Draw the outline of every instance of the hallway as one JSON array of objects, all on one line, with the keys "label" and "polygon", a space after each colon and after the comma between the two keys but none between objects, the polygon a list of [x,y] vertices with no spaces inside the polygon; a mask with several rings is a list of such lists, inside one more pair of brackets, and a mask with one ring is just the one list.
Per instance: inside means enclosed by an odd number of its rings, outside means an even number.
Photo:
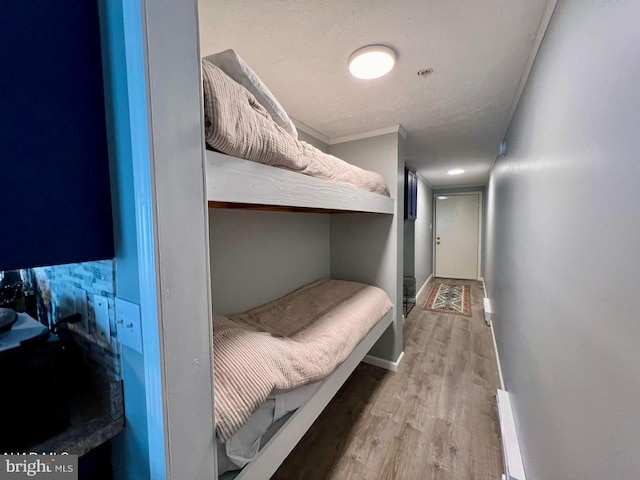
[{"label": "hallway", "polygon": [[277,479],[331,479],[335,480],[386,479],[496,480],[503,473],[502,458],[495,395],[499,380],[490,330],[484,321],[482,304],[483,292],[479,281],[448,281],[444,283],[471,284],[472,317],[430,312],[423,308],[434,281],[425,289],[404,324],[405,355],[396,374],[367,364],[360,364],[350,378],[272,478]]}]

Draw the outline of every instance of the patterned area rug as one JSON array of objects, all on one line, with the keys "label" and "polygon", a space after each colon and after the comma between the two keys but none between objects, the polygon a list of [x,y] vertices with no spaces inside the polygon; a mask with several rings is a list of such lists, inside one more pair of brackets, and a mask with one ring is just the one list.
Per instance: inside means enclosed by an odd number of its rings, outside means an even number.
[{"label": "patterned area rug", "polygon": [[471,316],[470,295],[470,289],[469,285],[448,285],[440,283],[436,283],[431,292],[424,309],[426,309],[437,312]]}]

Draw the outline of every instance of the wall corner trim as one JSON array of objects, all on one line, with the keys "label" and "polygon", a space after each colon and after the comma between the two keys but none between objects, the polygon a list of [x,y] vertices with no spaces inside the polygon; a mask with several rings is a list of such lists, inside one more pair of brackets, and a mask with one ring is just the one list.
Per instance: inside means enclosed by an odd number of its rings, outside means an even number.
[{"label": "wall corner trim", "polygon": [[308,125],[301,121],[291,117],[292,122],[298,130],[302,131],[329,145],[333,145],[373,137],[393,133],[397,133],[404,139],[406,139],[408,134],[404,128],[399,124],[372,130],[355,133],[337,137],[330,138]]},{"label": "wall corner trim", "polygon": [[426,177],[423,176],[420,172],[416,171],[416,175],[430,188],[433,190],[434,188],[433,186]]},{"label": "wall corner trim", "polygon": [[379,136],[391,133],[397,133],[405,139],[407,138],[407,133],[401,125],[397,124],[388,127],[346,135],[338,137],[330,138],[328,142],[324,142],[332,145]]},{"label": "wall corner trim", "polygon": [[397,373],[398,367],[404,356],[404,351],[402,351],[397,360],[393,362],[388,360],[373,356],[367,355],[363,358],[362,362],[392,371]]},{"label": "wall corner trim", "polygon": [[296,119],[291,117],[292,122],[297,129],[302,131],[306,133],[328,145],[330,144],[331,139],[308,125]]},{"label": "wall corner trim", "polygon": [[432,273],[427,279],[418,291],[415,298],[416,298],[416,302],[418,298],[423,292],[427,287],[434,277]]},{"label": "wall corner trim", "polygon": [[503,447],[504,463],[507,480],[526,480],[524,468],[511,403],[510,396],[507,391],[498,389],[497,392],[497,403],[502,437]]},{"label": "wall corner trim", "polygon": [[[557,0],[549,0],[542,14],[527,60],[514,96],[511,103],[507,119],[500,142],[504,141],[516,109],[521,97],[532,69],[539,50],[550,23],[557,4]],[[496,152],[489,170],[488,178],[490,178],[494,167],[499,157],[499,152]]]}]

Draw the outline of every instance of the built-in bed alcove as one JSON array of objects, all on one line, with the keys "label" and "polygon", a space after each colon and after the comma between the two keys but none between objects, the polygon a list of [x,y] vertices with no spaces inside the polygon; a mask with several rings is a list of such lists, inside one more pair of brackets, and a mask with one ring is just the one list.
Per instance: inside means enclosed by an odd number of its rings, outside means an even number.
[{"label": "built-in bed alcove", "polygon": [[233,49],[205,53],[202,61],[206,183],[209,224],[210,271],[213,318],[214,401],[218,474],[226,478],[263,479],[271,476],[362,360],[393,370],[402,356],[402,227],[404,180],[404,131],[399,125],[326,143],[307,131],[299,132],[269,89]]},{"label": "built-in bed alcove", "polygon": [[393,307],[358,344],[351,354],[323,381],[300,407],[277,421],[262,438],[259,453],[243,470],[225,473],[219,478],[268,478],[287,456],[356,367],[363,360],[394,370],[402,353],[402,338],[401,255],[402,215],[403,181],[402,143],[404,139],[398,130],[393,132],[332,145],[329,152],[352,164],[382,174],[389,187],[390,197],[344,185],[210,151],[206,151],[207,171],[207,196],[209,212],[211,280],[213,310],[219,314],[232,314],[252,309],[283,296],[307,284],[323,278],[360,282],[382,288],[392,301]]}]

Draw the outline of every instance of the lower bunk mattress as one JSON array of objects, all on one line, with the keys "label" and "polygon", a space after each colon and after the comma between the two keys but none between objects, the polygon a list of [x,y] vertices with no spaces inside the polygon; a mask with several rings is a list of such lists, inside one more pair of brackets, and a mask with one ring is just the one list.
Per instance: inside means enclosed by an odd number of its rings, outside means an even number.
[{"label": "lower bunk mattress", "polygon": [[248,422],[250,417],[272,396],[321,381],[331,373],[344,361],[358,344],[393,306],[383,289],[359,283],[339,280],[322,279],[301,288],[279,299],[245,313],[223,316],[214,314],[214,384],[216,435],[220,443],[225,444]]}]

